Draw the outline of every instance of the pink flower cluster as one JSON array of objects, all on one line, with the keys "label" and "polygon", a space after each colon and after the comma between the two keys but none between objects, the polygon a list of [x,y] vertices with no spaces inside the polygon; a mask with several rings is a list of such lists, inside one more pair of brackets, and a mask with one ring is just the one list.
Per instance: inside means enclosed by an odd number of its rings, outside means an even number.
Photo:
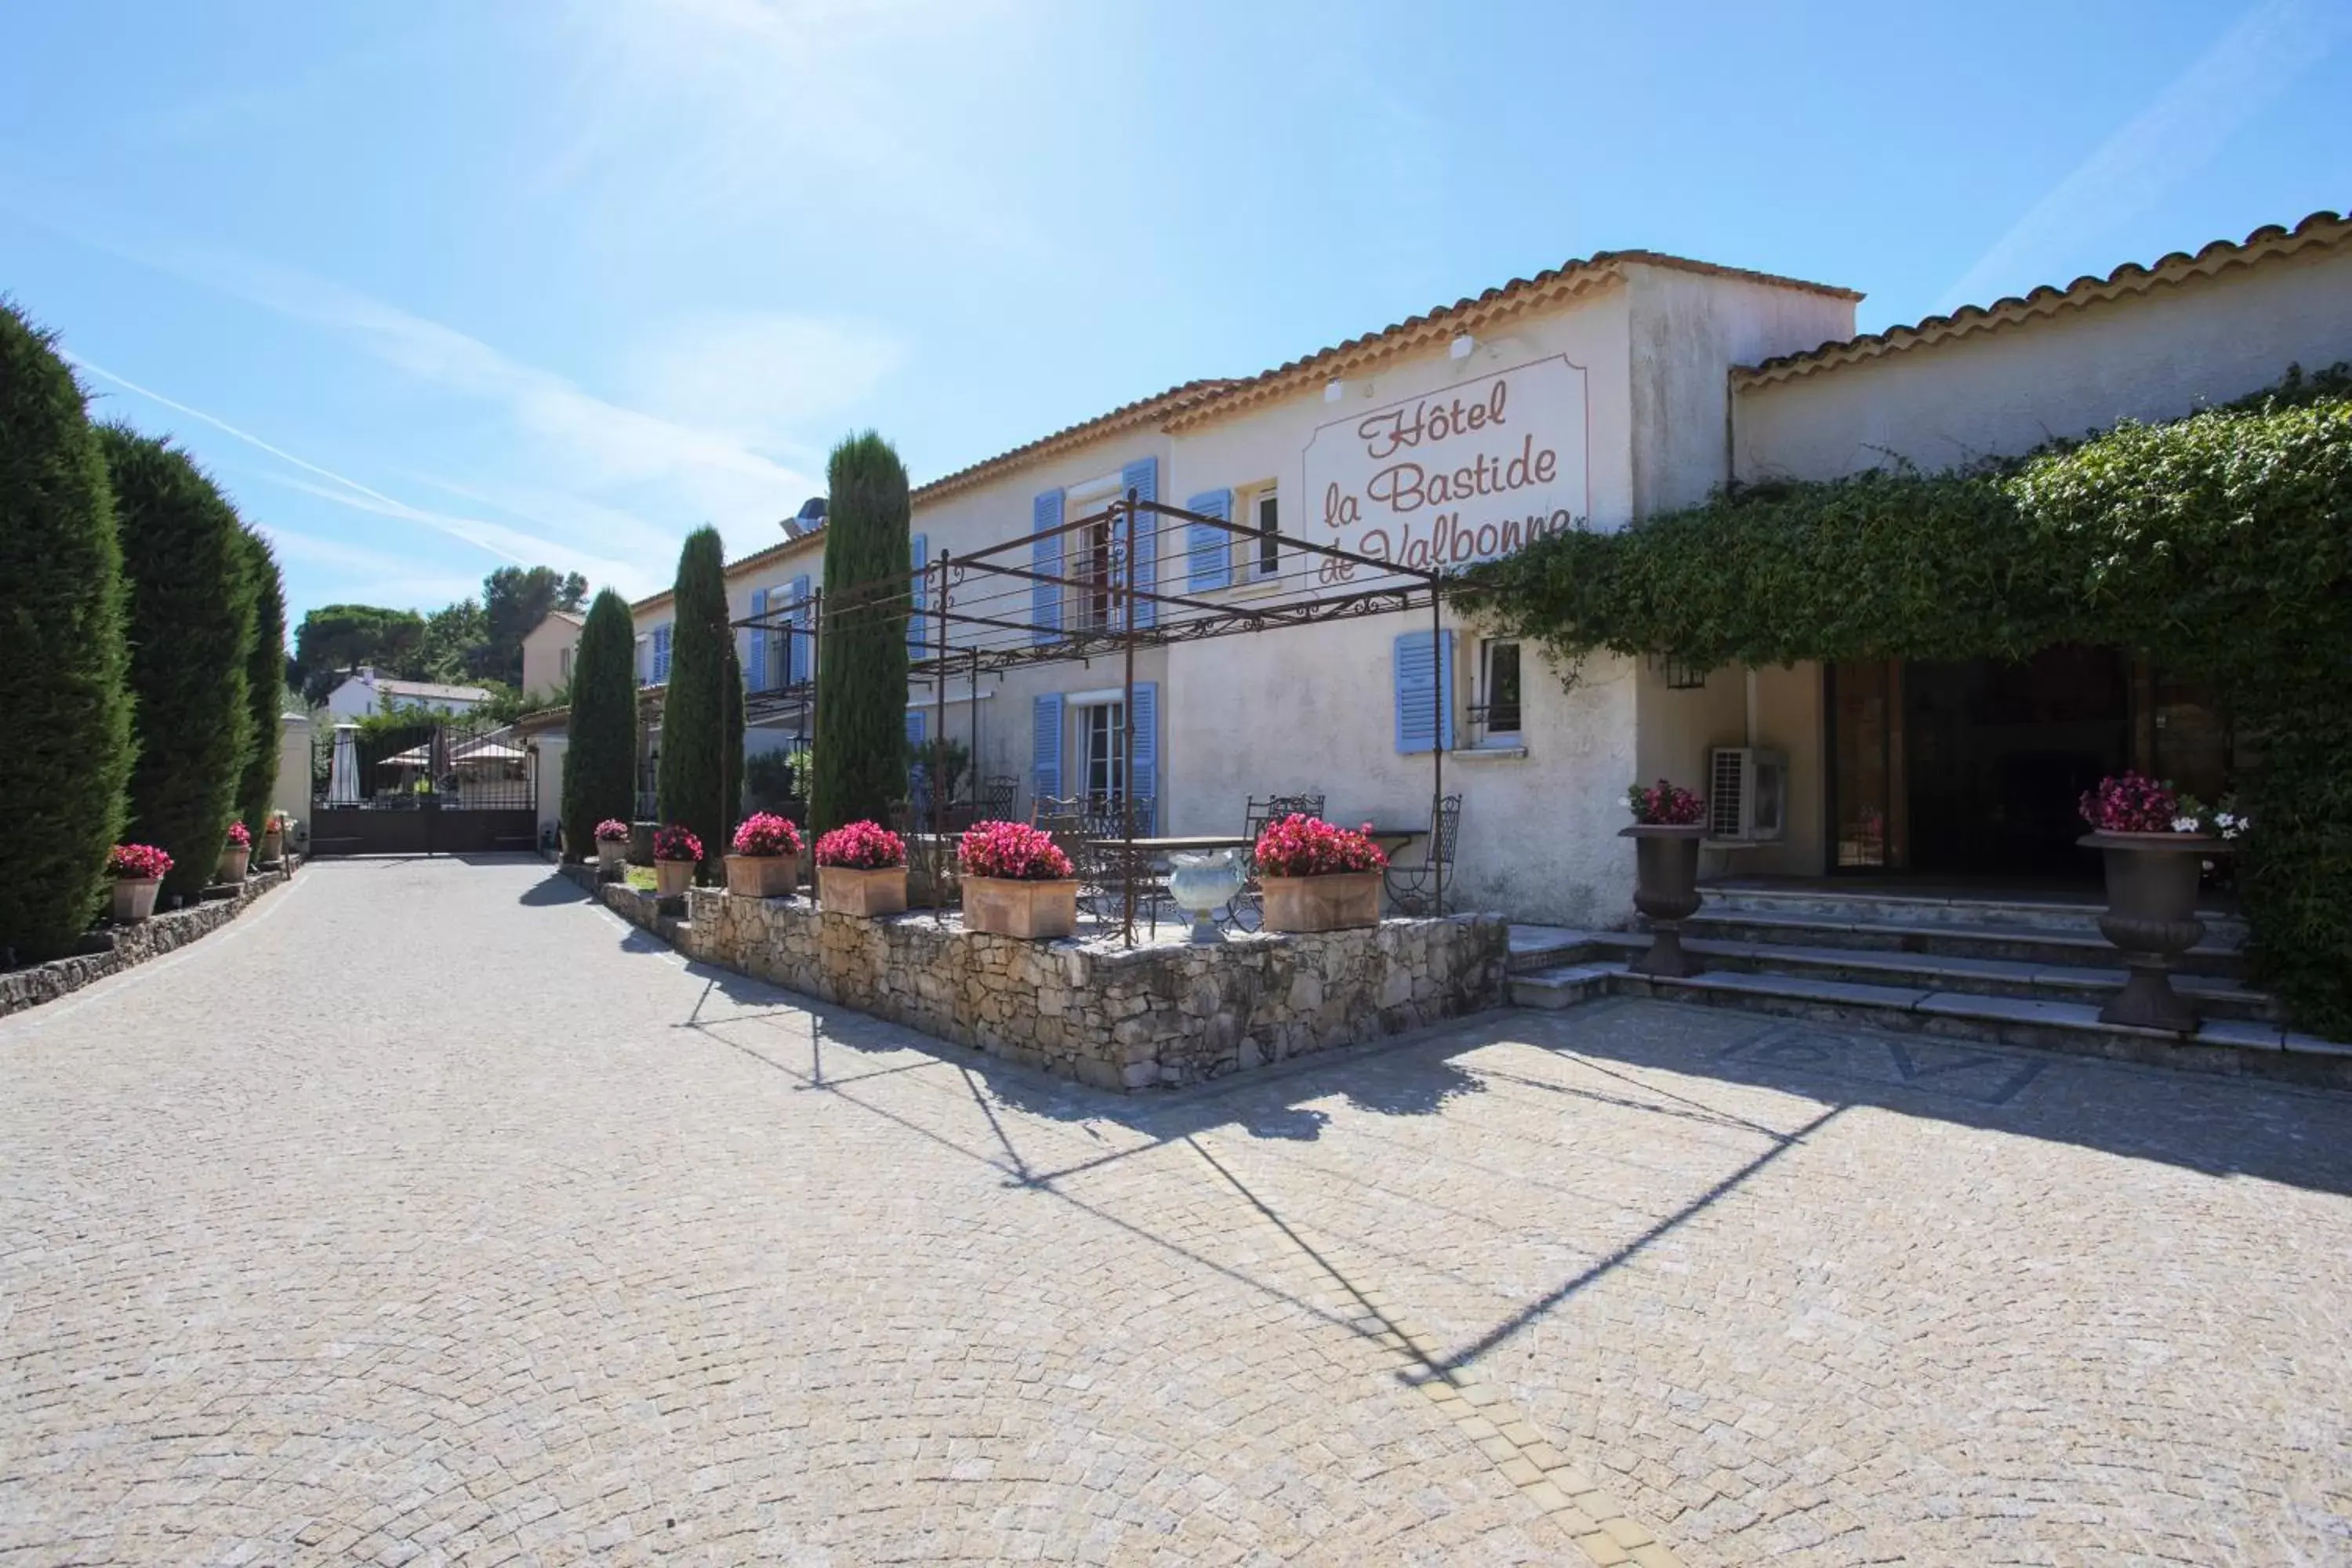
[{"label": "pink flower cluster", "polygon": [[959,863],[966,876],[1016,880],[1052,880],[1070,878],[1074,873],[1069,859],[1046,833],[1027,825],[1003,821],[980,822],[962,835],[959,847]]},{"label": "pink flower cluster", "polygon": [[250,847],[252,837],[250,831],[241,820],[232,820],[226,830],[226,839],[229,846],[236,847]]},{"label": "pink flower cluster", "polygon": [[1387,865],[1386,854],[1369,837],[1370,823],[1361,831],[1345,829],[1309,815],[1294,814],[1268,825],[1262,832],[1254,852],[1260,875],[1288,878],[1381,870]]},{"label": "pink flower cluster", "polygon": [[803,842],[797,828],[787,819],[774,814],[756,813],[740,824],[733,836],[731,847],[734,854],[742,857],[796,857],[801,853]]},{"label": "pink flower cluster", "polygon": [[594,837],[601,842],[625,842],[630,837],[630,825],[625,821],[608,818],[597,823],[594,831]]},{"label": "pink flower cluster", "polygon": [[1627,803],[1637,825],[1690,826],[1699,824],[1704,818],[1704,801],[1696,793],[1660,779],[1654,786],[1632,785],[1627,794]]},{"label": "pink flower cluster", "polygon": [[[2118,833],[2169,833],[2177,831],[2196,831],[2198,825],[2194,816],[2184,818],[2179,798],[2168,784],[2150,779],[2134,771],[2103,779],[2098,786],[2079,797],[2080,816],[2095,830]],[[2184,819],[2189,824],[2184,830],[2179,824]]]},{"label": "pink flower cluster", "polygon": [[871,870],[904,866],[907,859],[905,843],[899,836],[869,820],[857,820],[820,836],[815,844],[815,862],[821,867]]},{"label": "pink flower cluster", "polygon": [[119,879],[159,879],[168,873],[173,863],[172,857],[159,847],[142,844],[115,845],[110,852],[109,873]]},{"label": "pink flower cluster", "polygon": [[658,828],[654,836],[653,852],[656,861],[698,862],[703,858],[703,847],[698,836],[682,825],[671,824]]}]

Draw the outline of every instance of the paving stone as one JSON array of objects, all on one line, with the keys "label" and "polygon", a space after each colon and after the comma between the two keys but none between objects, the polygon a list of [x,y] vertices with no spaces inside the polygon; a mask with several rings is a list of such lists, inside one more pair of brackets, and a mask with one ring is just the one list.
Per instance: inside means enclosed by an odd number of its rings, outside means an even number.
[{"label": "paving stone", "polygon": [[2346,1555],[2351,1415],[2352,1248],[2352,1096],[1625,998],[1563,1014],[1498,1013],[1150,1099],[1098,1092],[682,960],[525,861],[317,864],[222,937],[0,1025],[0,1562],[617,1561],[1560,1563],[2325,1562]]}]

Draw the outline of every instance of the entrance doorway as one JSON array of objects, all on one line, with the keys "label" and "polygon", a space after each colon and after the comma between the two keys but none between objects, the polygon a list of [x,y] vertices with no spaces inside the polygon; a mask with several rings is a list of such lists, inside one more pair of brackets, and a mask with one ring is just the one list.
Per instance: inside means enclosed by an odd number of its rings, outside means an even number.
[{"label": "entrance doorway", "polygon": [[2061,645],[2024,661],[1976,660],[1840,663],[1827,675],[1833,868],[1843,871],[1907,871],[1933,877],[2096,880],[2099,863],[2074,843],[2084,830],[2076,815],[2078,798],[2102,777],[2132,767],[2160,772],[2168,686],[2115,649]]}]

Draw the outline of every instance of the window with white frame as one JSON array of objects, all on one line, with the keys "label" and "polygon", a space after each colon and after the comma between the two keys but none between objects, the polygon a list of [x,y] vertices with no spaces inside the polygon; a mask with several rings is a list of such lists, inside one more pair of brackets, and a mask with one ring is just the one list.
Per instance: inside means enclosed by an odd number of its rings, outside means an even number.
[{"label": "window with white frame", "polygon": [[1480,668],[1481,700],[1477,713],[1482,738],[1486,744],[1517,745],[1522,737],[1521,645],[1514,639],[1489,638],[1482,644]]},{"label": "window with white frame", "polygon": [[1244,574],[1251,578],[1265,579],[1279,575],[1281,568],[1278,496],[1276,486],[1270,482],[1248,496],[1247,521],[1255,530],[1255,537],[1243,541],[1248,562]]},{"label": "window with white frame", "polygon": [[1124,791],[1124,704],[1115,700],[1085,704],[1076,709],[1077,770],[1081,798],[1094,805],[1111,805],[1122,798]]}]

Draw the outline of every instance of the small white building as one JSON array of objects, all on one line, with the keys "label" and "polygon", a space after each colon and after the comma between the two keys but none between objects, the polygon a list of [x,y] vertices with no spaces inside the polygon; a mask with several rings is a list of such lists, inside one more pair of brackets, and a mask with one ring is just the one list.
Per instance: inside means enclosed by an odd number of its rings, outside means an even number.
[{"label": "small white building", "polygon": [[416,681],[380,675],[373,667],[362,666],[346,673],[344,679],[330,692],[324,704],[328,711],[338,719],[353,719],[405,710],[464,714],[490,700],[492,693],[483,688]]}]

